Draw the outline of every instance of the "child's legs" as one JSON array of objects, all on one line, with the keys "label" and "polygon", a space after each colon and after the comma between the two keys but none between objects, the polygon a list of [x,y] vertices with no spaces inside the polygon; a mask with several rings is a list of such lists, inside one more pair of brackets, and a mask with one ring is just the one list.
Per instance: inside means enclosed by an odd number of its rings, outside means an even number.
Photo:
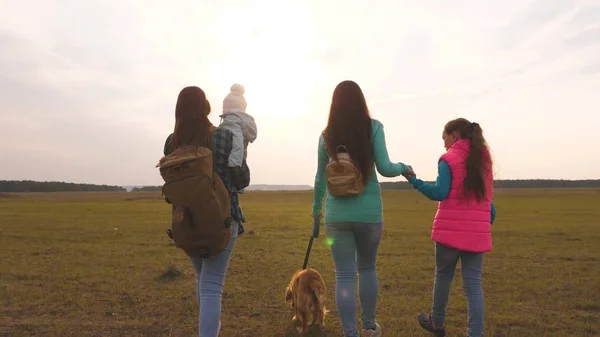
[{"label": "child's legs", "polygon": [[435,249],[436,265],[432,311],[431,319],[436,328],[440,328],[444,326],[446,314],[446,310],[448,302],[451,284],[453,279],[457,262],[460,255],[459,251],[442,245],[436,242]]},{"label": "child's legs", "polygon": [[356,240],[351,223],[325,223],[326,236],[331,240],[331,249],[335,266],[335,271],[336,286],[335,297],[344,332],[344,336],[349,337],[358,337],[359,335],[357,328],[356,313],[357,308],[356,297],[356,274],[357,270],[356,257]]},{"label": "child's legs", "polygon": [[357,253],[359,280],[359,294],[361,306],[361,318],[363,329],[375,329],[376,325],[375,315],[378,292],[378,284],[376,268],[377,253],[382,235],[383,223],[354,223],[354,230],[357,247]]},{"label": "child's legs", "polygon": [[468,337],[479,337],[483,336],[484,318],[484,299],[481,276],[482,275],[483,257],[483,253],[477,253],[461,252],[463,285],[467,299],[468,307]]},{"label": "child's legs", "polygon": [[207,259],[191,258],[194,267],[196,272],[196,282],[197,296],[199,307],[199,337],[217,337],[218,329],[221,313],[221,303],[224,281],[229,261],[237,236],[237,222],[233,221],[232,226],[233,235],[226,249],[214,257]]}]

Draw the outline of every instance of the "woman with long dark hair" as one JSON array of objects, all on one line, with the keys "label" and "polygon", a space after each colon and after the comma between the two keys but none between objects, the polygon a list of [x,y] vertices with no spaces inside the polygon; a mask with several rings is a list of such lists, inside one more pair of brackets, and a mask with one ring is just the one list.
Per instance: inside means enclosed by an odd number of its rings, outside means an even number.
[{"label": "woman with long dark hair", "polygon": [[[199,87],[191,86],[181,90],[176,104],[175,115],[176,119],[174,131],[166,140],[164,150],[166,156],[181,146],[194,145],[203,146],[211,148],[216,172],[228,190],[233,186],[231,174],[227,164],[232,148],[233,134],[225,129],[215,129],[208,117],[211,109],[204,92]],[[231,192],[229,196],[231,207],[232,222],[231,223],[232,237],[227,247],[217,255],[209,258],[191,258],[196,274],[196,289],[199,308],[199,337],[216,337],[221,329],[221,304],[224,281],[232,251],[238,235],[238,227],[241,222],[245,222],[236,192]]]},{"label": "woman with long dark hair", "polygon": [[[327,193],[324,219],[326,235],[331,241],[331,249],[335,264],[336,274],[336,301],[344,332],[345,337],[358,337],[359,333],[356,319],[357,305],[355,293],[357,270],[359,275],[359,291],[363,336],[376,337],[381,335],[381,328],[375,318],[375,310],[378,294],[378,284],[376,270],[376,259],[383,228],[383,214],[380,185],[374,168],[384,177],[394,177],[413,172],[410,167],[402,163],[394,163],[389,160],[383,127],[380,122],[370,117],[365,98],[359,86],[354,81],[343,81],[335,88],[330,109],[328,123],[319,139],[318,152],[318,166],[314,184],[314,197],[312,214],[317,225],[323,206],[323,198]],[[326,168],[330,160],[338,160],[338,149],[344,149],[360,173],[364,190],[358,195],[337,197],[330,194],[326,182]]]}]

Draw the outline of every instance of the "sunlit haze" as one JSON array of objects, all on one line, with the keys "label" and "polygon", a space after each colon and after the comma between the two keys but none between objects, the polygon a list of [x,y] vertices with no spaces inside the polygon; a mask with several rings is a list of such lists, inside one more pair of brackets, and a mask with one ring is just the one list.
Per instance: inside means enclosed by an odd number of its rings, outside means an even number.
[{"label": "sunlit haze", "polygon": [[257,119],[258,139],[247,149],[253,184],[312,184],[317,166],[317,139],[326,122],[332,93],[338,82],[351,78],[363,88],[372,116],[384,124],[390,159],[412,165],[420,179],[435,179],[437,160],[444,150],[441,132],[445,122],[460,116],[480,123],[494,155],[496,179],[531,178],[600,179],[600,152],[596,132],[600,127],[600,1],[537,0],[381,1],[301,0],[212,1],[0,0],[0,180],[49,180],[118,185],[158,185],[163,182],[155,166],[162,154],[163,144],[174,125],[174,107],[180,89],[191,84],[203,88],[212,106],[211,120],[217,125],[223,99],[235,81],[246,86],[247,111]]}]

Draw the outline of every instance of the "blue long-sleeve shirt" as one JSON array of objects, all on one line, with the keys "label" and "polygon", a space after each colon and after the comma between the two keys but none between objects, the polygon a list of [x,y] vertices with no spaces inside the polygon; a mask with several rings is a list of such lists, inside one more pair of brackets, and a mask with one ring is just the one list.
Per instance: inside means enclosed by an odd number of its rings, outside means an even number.
[{"label": "blue long-sleeve shirt", "polygon": [[[438,176],[434,184],[427,183],[413,176],[411,176],[408,180],[411,185],[425,196],[431,200],[438,201],[442,201],[446,199],[450,191],[451,187],[452,179],[450,167],[444,160],[440,160],[438,167]],[[491,210],[491,224],[495,222],[496,210],[495,205],[492,199]]]}]

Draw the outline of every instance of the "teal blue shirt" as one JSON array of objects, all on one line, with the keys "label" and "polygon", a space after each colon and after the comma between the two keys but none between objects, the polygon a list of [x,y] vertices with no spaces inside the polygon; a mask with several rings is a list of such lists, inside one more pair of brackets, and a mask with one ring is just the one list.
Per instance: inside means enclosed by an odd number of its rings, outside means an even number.
[{"label": "teal blue shirt", "polygon": [[396,177],[411,171],[404,163],[395,163],[390,161],[386,145],[383,125],[378,121],[372,118],[372,136],[371,140],[373,148],[374,168],[365,187],[365,191],[360,195],[348,197],[335,197],[330,195],[326,187],[325,170],[330,158],[326,151],[324,137],[320,135],[318,146],[318,165],[314,185],[314,196],[312,213],[313,217],[321,214],[323,206],[323,199],[326,194],[324,222],[328,223],[341,222],[354,222],[377,223],[383,222],[383,211],[380,186],[375,169],[384,177]]},{"label": "teal blue shirt", "polygon": [[[452,181],[451,172],[448,164],[444,160],[440,160],[438,167],[438,176],[434,184],[427,183],[413,176],[410,177],[408,181],[411,185],[425,196],[431,200],[438,201],[442,201],[447,198],[450,191]],[[495,222],[496,211],[494,203],[492,200],[491,209],[491,223]]]}]

